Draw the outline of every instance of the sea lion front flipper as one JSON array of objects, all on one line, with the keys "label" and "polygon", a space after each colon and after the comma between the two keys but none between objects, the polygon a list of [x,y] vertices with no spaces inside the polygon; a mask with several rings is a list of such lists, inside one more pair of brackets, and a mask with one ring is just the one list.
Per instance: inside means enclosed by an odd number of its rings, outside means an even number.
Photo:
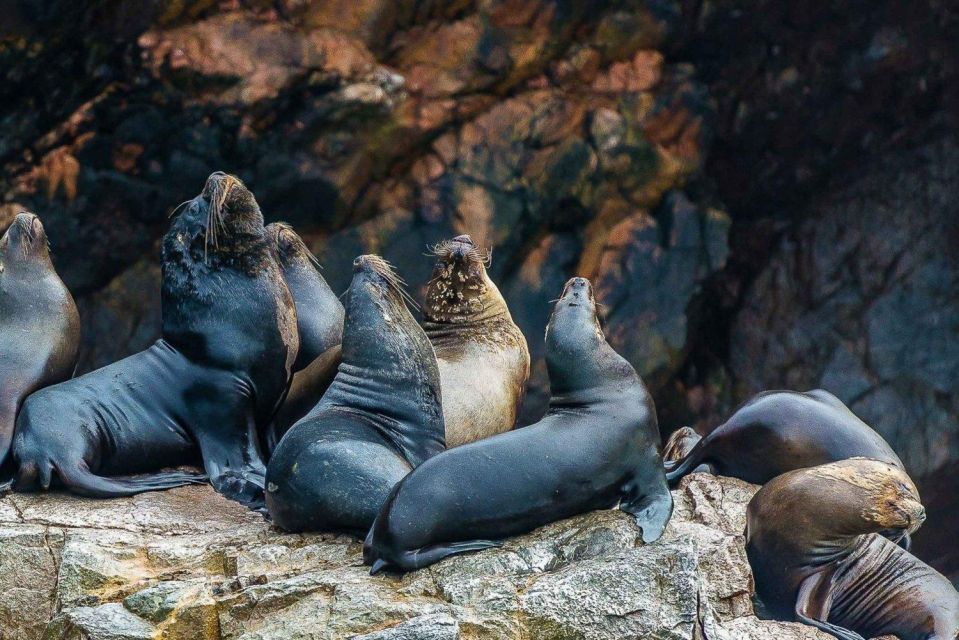
[{"label": "sea lion front flipper", "polygon": [[194,403],[194,413],[204,419],[202,423],[191,425],[191,430],[199,446],[205,469],[215,490],[223,495],[255,510],[261,510],[265,505],[264,493],[266,469],[260,450],[259,436],[252,408],[249,403],[223,393],[211,393]]},{"label": "sea lion front flipper", "polygon": [[866,640],[860,635],[847,629],[826,622],[829,614],[832,602],[832,596],[830,589],[832,578],[832,571],[819,572],[809,576],[803,581],[798,592],[795,610],[797,620],[803,623],[817,628],[836,637],[840,640]]},{"label": "sea lion front flipper", "polygon": [[[639,496],[629,495],[635,491],[634,489],[628,494],[619,505],[620,510],[628,513],[634,516],[637,525],[641,528],[643,541],[647,544],[654,542],[661,537],[671,517],[673,509],[673,501],[670,493],[665,486],[662,492]],[[648,486],[634,481],[634,487]]]},{"label": "sea lion front flipper", "polygon": [[666,472],[666,478],[670,486],[674,486],[680,479],[698,467],[705,459],[705,449],[710,440],[710,436],[706,436],[697,441],[696,443],[686,456],[678,460],[665,461],[663,465]]}]

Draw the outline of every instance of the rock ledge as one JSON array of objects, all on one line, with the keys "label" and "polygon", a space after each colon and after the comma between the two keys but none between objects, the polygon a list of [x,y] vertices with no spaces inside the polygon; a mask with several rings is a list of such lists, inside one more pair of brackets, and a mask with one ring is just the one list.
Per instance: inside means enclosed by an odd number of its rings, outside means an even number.
[{"label": "rock ledge", "polygon": [[407,576],[367,576],[358,542],[344,536],[280,534],[258,516],[216,495],[208,487],[190,487],[115,501],[92,501],[61,495],[8,495],[0,501],[0,637],[4,640],[62,639],[79,640],[254,640],[360,638],[365,640],[530,639],[538,638],[597,639],[829,640],[811,627],[758,620],[753,614],[751,577],[743,546],[745,507],[756,488],[735,480],[693,473],[674,493],[677,510],[661,542],[644,546],[632,519],[618,511],[600,511],[559,522],[507,542],[502,548],[454,558]]}]

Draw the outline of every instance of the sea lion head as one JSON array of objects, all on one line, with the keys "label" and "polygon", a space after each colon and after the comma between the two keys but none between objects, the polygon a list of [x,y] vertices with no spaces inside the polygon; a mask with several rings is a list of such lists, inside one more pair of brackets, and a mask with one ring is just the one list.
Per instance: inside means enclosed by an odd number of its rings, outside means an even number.
[{"label": "sea lion head", "polygon": [[211,254],[236,252],[236,248],[252,237],[261,238],[263,233],[263,216],[251,191],[235,176],[218,171],[209,176],[200,194],[179,208],[179,214],[173,230],[182,241],[191,244],[191,252],[200,254],[200,258],[205,259]]},{"label": "sea lion head", "polygon": [[439,323],[461,323],[486,319],[508,311],[506,304],[497,288],[489,278],[486,269],[491,259],[490,250],[482,251],[475,244],[469,235],[461,235],[434,246],[431,251],[436,258],[432,276],[427,288],[423,313],[427,321]]},{"label": "sea lion head", "polygon": [[405,284],[386,260],[377,255],[369,254],[357,257],[353,264],[354,276],[347,294],[347,311],[355,316],[361,307],[368,307],[372,304],[383,314],[388,322],[396,320],[396,316],[390,314],[390,310],[397,311],[402,310],[408,315],[407,303],[416,306],[405,289]]},{"label": "sea lion head", "polygon": [[22,212],[17,215],[0,240],[0,273],[6,270],[13,270],[19,267],[29,265],[37,265],[46,266],[50,264],[50,258],[48,240],[43,225],[38,216],[32,213]]},{"label": "sea lion head", "polygon": [[587,278],[573,277],[567,281],[561,295],[555,304],[546,329],[547,351],[551,347],[565,353],[572,350],[593,349],[600,343],[606,343],[597,315],[597,307],[591,283]]},{"label": "sea lion head", "polygon": [[574,277],[567,282],[560,297],[556,302],[546,328],[546,362],[553,396],[564,395],[590,389],[597,390],[618,388],[624,381],[637,379],[635,371],[629,363],[612,349],[606,340],[597,316],[597,307],[591,283],[586,278]]},{"label": "sea lion head", "polygon": [[282,222],[275,222],[266,226],[266,232],[277,252],[277,257],[284,268],[296,265],[301,266],[312,265],[319,268],[319,262],[300,237],[289,224]]},{"label": "sea lion head", "polygon": [[808,469],[808,473],[823,487],[816,490],[818,500],[827,500],[835,507],[830,509],[830,517],[836,519],[836,525],[849,534],[889,532],[914,533],[926,519],[925,511],[914,483],[902,469],[886,462],[865,458],[853,458]]}]

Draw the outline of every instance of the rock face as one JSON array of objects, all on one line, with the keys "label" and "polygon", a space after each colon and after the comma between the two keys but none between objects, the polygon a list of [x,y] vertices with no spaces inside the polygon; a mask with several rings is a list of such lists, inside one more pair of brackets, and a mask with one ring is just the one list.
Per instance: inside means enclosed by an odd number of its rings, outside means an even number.
[{"label": "rock face", "polygon": [[774,384],[797,389],[828,388],[888,440],[931,500],[927,505],[931,519],[917,535],[917,552],[953,578],[959,577],[959,555],[950,539],[957,517],[955,468],[959,467],[959,303],[959,256],[955,249],[959,231],[959,139],[946,139],[909,153],[893,155],[873,164],[863,177],[818,203],[795,232],[787,234],[747,295],[732,330],[731,367],[743,397]]},{"label": "rock face", "polygon": [[[332,287],[346,288],[352,259],[365,251],[385,254],[415,289],[426,283],[431,265],[423,255],[426,245],[463,233],[496,250],[491,274],[501,285],[538,361],[549,302],[573,273],[601,280],[617,298],[610,320],[618,345],[642,373],[664,381],[680,366],[686,350],[687,307],[703,279],[723,266],[728,223],[724,213],[682,192],[703,161],[712,125],[712,108],[690,65],[668,63],[662,52],[680,21],[677,2],[610,2],[595,6],[549,0],[437,3],[401,2],[149,3],[138,13],[110,0],[85,8],[53,1],[46,11],[15,13],[0,22],[16,32],[0,42],[6,85],[20,100],[0,105],[7,135],[0,145],[0,196],[8,205],[32,208],[45,219],[58,267],[84,309],[83,371],[144,348],[158,334],[155,245],[171,208],[198,191],[208,173],[219,168],[236,173],[252,187],[268,219],[288,219],[318,252]],[[542,362],[537,363],[526,415],[533,420],[546,404]]]},{"label": "rock face", "polygon": [[959,143],[948,140],[911,153],[887,158],[860,180],[817,205],[798,229],[784,238],[768,267],[758,276],[733,329],[731,364],[744,396],[763,389],[768,380],[779,380],[788,388],[824,387],[832,391],[893,446],[913,474],[921,477],[959,460],[959,340],[959,255],[954,251],[959,233]]},{"label": "rock face", "polygon": [[758,620],[753,614],[752,581],[743,545],[745,507],[756,488],[738,481],[694,474],[675,492],[676,512],[662,540],[644,547],[632,519],[618,511],[599,511],[549,525],[522,537],[507,540],[502,548],[453,558],[405,577],[369,575],[361,560],[361,543],[345,536],[280,534],[256,515],[200,486],[112,501],[95,501],[60,495],[7,495],[0,503],[0,636],[5,640],[228,640],[360,638],[367,640],[501,638],[679,639],[781,639],[826,640],[827,636],[802,625]]}]

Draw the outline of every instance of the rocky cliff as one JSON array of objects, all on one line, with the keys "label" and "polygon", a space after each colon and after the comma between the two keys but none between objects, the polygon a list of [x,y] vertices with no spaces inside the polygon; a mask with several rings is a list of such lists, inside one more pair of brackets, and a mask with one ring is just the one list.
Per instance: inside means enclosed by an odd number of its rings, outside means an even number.
[{"label": "rocky cliff", "polygon": [[746,503],[757,488],[732,479],[693,474],[674,493],[677,509],[662,540],[645,546],[632,519],[619,511],[599,511],[552,524],[521,537],[506,540],[502,548],[456,557],[405,576],[370,576],[361,559],[361,543],[345,536],[281,534],[254,514],[200,486],[112,501],[96,501],[61,495],[8,495],[0,501],[0,637],[4,640],[270,640],[356,638],[372,640],[536,639],[783,640],[829,640],[813,628],[757,619],[753,613],[752,580],[743,545]]}]

